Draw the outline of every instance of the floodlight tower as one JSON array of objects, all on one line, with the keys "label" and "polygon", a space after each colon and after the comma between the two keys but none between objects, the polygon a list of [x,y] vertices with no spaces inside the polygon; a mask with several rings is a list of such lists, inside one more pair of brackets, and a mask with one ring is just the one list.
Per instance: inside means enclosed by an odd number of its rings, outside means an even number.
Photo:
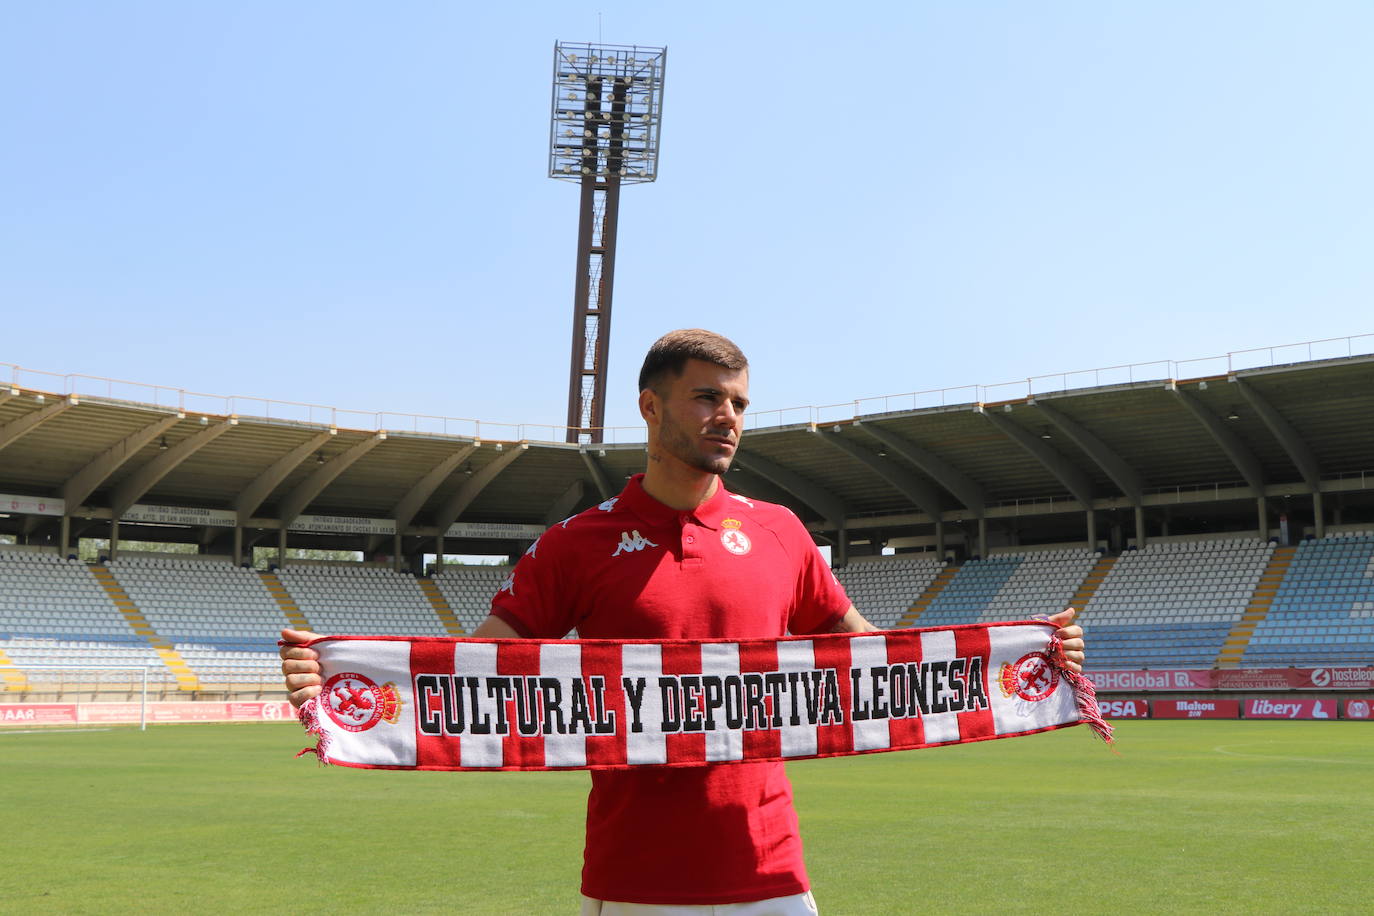
[{"label": "floodlight tower", "polygon": [[657,170],[666,48],[559,42],[555,43],[549,165],[550,177],[578,182],[581,188],[566,441],[573,442],[602,442],[620,185],[655,181]]}]

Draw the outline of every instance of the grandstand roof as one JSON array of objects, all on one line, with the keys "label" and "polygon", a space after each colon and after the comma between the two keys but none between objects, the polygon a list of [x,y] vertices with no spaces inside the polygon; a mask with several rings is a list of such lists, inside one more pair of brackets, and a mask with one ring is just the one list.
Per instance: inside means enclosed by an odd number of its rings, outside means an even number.
[{"label": "grandstand roof", "polygon": [[[1024,526],[1026,518],[1078,514],[1089,499],[1097,509],[1242,503],[1262,493],[1276,499],[1320,490],[1341,495],[1357,514],[1367,505],[1374,475],[1374,356],[1355,356],[1242,370],[1205,378],[1148,380],[1048,392],[997,402],[969,402],[846,416],[750,429],[727,483],[739,493],[788,504],[823,537],[843,522],[851,532],[919,533],[938,513],[947,525],[984,517]],[[0,494],[67,500],[69,514],[93,533],[135,504],[231,511],[249,531],[268,531],[303,513],[406,520],[406,532],[425,539],[454,521],[547,525],[600,500],[643,467],[643,442],[580,446],[548,441],[501,441],[433,432],[344,428],[321,422],[203,413],[172,405],[0,386]],[[11,508],[0,529],[41,540],[58,522]],[[496,544],[449,541],[448,551],[489,552]],[[1253,528],[1254,509],[1235,509]],[[184,539],[186,532],[163,530],[165,540]],[[206,530],[204,543],[225,535]]]}]

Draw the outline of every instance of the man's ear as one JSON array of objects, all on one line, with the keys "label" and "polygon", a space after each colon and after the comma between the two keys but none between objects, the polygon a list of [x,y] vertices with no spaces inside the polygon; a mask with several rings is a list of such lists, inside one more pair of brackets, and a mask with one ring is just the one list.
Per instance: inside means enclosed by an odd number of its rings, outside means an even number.
[{"label": "man's ear", "polygon": [[654,392],[651,388],[646,388],[640,391],[638,402],[641,416],[646,422],[652,422],[658,420],[658,409],[657,398]]}]

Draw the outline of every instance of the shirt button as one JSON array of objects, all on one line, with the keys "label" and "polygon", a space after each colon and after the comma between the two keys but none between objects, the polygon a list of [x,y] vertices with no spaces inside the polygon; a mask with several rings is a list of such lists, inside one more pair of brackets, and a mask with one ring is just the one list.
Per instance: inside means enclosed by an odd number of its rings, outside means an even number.
[{"label": "shirt button", "polygon": [[687,535],[684,540],[688,544],[693,544],[695,541],[695,537],[691,535]]}]

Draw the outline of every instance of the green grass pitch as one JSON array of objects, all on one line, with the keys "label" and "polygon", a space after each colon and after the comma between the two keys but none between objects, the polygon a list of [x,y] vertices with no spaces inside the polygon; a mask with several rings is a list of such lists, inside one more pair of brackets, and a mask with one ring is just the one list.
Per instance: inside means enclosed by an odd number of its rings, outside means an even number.
[{"label": "green grass pitch", "polygon": [[[1114,756],[1082,729],[940,749],[796,763],[790,766],[815,893],[824,914],[913,913],[1292,913],[1369,912],[1374,906],[1370,837],[1374,816],[1374,725],[1365,722],[1119,722],[1120,756]],[[407,773],[325,768],[291,754],[305,743],[299,727],[285,725],[172,725],[84,732],[0,734],[0,809],[5,827],[0,865],[0,913],[575,913],[586,775],[582,773]]]}]

